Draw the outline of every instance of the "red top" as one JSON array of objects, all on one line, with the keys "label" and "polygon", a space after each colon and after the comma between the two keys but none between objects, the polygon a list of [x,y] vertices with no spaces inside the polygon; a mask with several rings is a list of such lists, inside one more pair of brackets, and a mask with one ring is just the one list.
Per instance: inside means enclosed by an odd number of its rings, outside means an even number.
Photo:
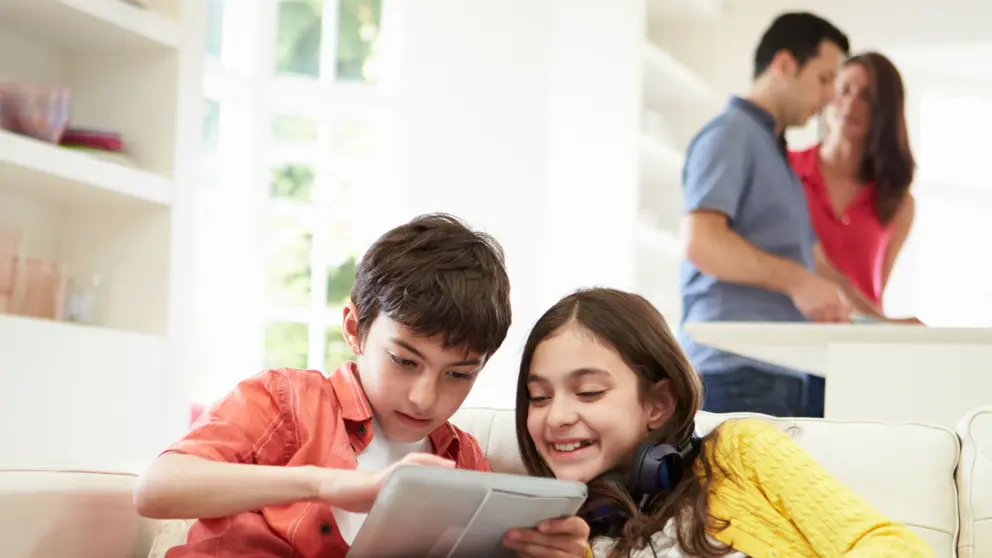
[{"label": "red top", "polygon": [[821,172],[818,150],[819,145],[807,150],[789,152],[790,164],[803,185],[813,228],[826,255],[836,268],[870,301],[877,305],[881,305],[881,299],[885,254],[893,233],[892,223],[883,224],[876,215],[874,209],[875,183],[868,183],[841,214],[835,210]]},{"label": "red top", "polygon": [[[200,415],[187,435],[167,450],[218,461],[288,467],[308,465],[332,468],[356,469],[358,455],[370,442],[373,435],[372,410],[359,381],[354,363],[346,363],[326,377],[317,371],[286,369],[269,370],[242,381],[231,393]],[[331,507],[313,502],[303,501],[223,518],[199,520],[190,527],[186,544],[166,551],[166,558],[207,558],[292,556],[298,558],[343,558],[349,547],[338,533]],[[458,468],[488,471],[489,466],[475,438],[446,422],[429,434],[435,454],[453,460]]]}]

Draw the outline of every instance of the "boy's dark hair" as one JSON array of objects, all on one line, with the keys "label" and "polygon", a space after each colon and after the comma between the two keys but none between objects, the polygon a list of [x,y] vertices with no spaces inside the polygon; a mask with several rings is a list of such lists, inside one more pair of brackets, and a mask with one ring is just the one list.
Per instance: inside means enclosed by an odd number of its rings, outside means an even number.
[{"label": "boy's dark hair", "polygon": [[784,50],[790,53],[796,60],[800,69],[811,59],[818,55],[821,44],[825,41],[835,44],[847,56],[850,48],[848,37],[836,27],[825,19],[808,12],[789,12],[777,17],[763,35],[755,52],[754,67],[754,79],[758,78],[768,69],[777,53]]},{"label": "boy's dark hair", "polygon": [[441,336],[445,347],[455,347],[490,357],[503,344],[511,321],[510,288],[502,247],[491,235],[471,230],[456,217],[445,214],[431,214],[420,216],[387,232],[372,244],[358,264],[351,299],[357,308],[359,340],[363,343],[373,321],[382,313],[424,337]]}]

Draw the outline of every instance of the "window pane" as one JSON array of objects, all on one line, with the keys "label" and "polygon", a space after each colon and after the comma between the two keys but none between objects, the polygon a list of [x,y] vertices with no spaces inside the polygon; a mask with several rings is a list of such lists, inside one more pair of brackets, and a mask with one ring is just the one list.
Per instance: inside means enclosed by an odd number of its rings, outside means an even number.
[{"label": "window pane", "polygon": [[304,145],[313,143],[317,141],[317,123],[315,119],[303,115],[281,114],[272,117],[271,133],[273,146],[277,148]]},{"label": "window pane", "polygon": [[381,0],[340,0],[336,71],[338,80],[375,83],[377,79],[376,66],[378,41],[380,33],[381,9]]},{"label": "window pane", "polygon": [[203,152],[201,161],[202,185],[209,186],[216,184],[218,170],[217,153],[220,125],[220,103],[211,99],[205,99],[202,129]]},{"label": "window pane", "polygon": [[330,252],[327,256],[328,271],[327,278],[327,291],[326,295],[327,305],[332,308],[340,308],[348,302],[354,281],[359,256],[356,249],[355,243],[348,231],[347,223],[340,221],[330,223],[329,240],[328,246]]},{"label": "window pane", "polygon": [[351,208],[356,197],[361,194],[363,183],[367,183],[381,164],[379,131],[374,122],[367,120],[345,120],[332,123],[331,146],[333,171],[328,180],[323,182],[322,199],[332,207],[343,211]]},{"label": "window pane", "polygon": [[266,368],[289,367],[303,369],[307,368],[308,358],[308,325],[300,323],[277,323],[269,323],[266,328],[265,343],[265,354],[264,359]]},{"label": "window pane", "polygon": [[347,346],[344,340],[341,328],[338,326],[328,328],[326,335],[326,342],[324,358],[324,373],[328,374],[343,363],[353,358],[353,355]]},{"label": "window pane", "polygon": [[280,0],[278,8],[278,23],[276,39],[276,73],[282,75],[298,75],[315,77],[319,75],[321,59],[320,55],[322,35],[322,20],[323,0]]},{"label": "window pane", "polygon": [[987,143],[984,137],[992,121],[992,99],[979,97],[937,97],[924,97],[920,106],[920,140],[918,160],[920,172],[918,176],[920,181],[977,189],[988,189],[988,181],[981,178],[985,172],[984,165],[986,161]]},{"label": "window pane", "polygon": [[294,306],[306,306],[310,303],[311,283],[311,267],[310,256],[312,244],[312,234],[304,227],[290,219],[281,217],[271,219],[266,236],[268,247],[268,290],[271,301],[276,304]]},{"label": "window pane", "polygon": [[224,9],[225,0],[207,0],[207,10],[206,49],[206,53],[208,57],[217,59],[221,57],[223,33]]},{"label": "window pane", "polygon": [[273,169],[270,184],[270,197],[299,202],[311,202],[315,176],[315,172],[311,166],[299,163],[285,163],[277,166]]}]

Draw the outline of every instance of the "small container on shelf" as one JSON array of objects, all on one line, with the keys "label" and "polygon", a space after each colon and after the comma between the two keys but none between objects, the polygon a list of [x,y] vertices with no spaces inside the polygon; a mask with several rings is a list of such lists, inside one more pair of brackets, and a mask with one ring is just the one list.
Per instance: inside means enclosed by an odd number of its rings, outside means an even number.
[{"label": "small container on shelf", "polygon": [[0,226],[0,313],[12,312],[15,289],[17,285],[17,277],[19,257],[20,228],[15,226]]},{"label": "small container on shelf", "polygon": [[25,285],[21,311],[22,315],[30,317],[55,320],[61,320],[64,314],[65,302],[65,290],[66,276],[62,267],[58,263],[37,258],[28,258],[25,262]]},{"label": "small container on shelf", "polygon": [[65,317],[66,321],[87,324],[94,324],[93,307],[97,292],[102,282],[102,277],[96,274],[90,277],[88,283],[74,280],[70,280],[67,287]]},{"label": "small container on shelf", "polygon": [[47,85],[20,83],[2,83],[0,87],[0,128],[40,140],[58,144],[69,122],[71,99],[69,90],[63,87]]}]

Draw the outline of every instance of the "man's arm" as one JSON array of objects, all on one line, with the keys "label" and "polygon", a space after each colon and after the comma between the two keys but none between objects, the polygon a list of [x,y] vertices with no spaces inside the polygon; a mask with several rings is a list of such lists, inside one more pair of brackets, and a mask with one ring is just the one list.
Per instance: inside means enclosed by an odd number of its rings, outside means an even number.
[{"label": "man's arm", "polygon": [[815,269],[818,275],[833,282],[839,286],[850,302],[855,311],[860,312],[877,319],[886,319],[881,309],[865,297],[853,284],[849,279],[836,269],[824,252],[821,245],[817,243],[814,247]]},{"label": "man's arm", "polygon": [[797,262],[769,254],[757,248],[730,228],[728,215],[710,210],[696,210],[683,217],[680,233],[683,239],[686,259],[695,265],[701,272],[725,282],[744,284],[791,295],[797,285],[804,281],[811,273]]}]

